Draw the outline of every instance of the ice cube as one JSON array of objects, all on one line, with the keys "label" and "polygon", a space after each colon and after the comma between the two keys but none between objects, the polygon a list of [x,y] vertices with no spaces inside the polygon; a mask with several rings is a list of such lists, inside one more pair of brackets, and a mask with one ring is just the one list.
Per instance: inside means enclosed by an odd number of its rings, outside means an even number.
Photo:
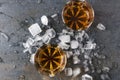
[{"label": "ice cube", "polygon": [[81,72],[81,69],[80,68],[77,68],[73,69],[73,77],[74,77],[78,76]]},{"label": "ice cube", "polygon": [[45,15],[44,14],[41,18],[41,21],[43,25],[48,25],[48,23],[49,21],[47,16]]},{"label": "ice cube", "polygon": [[57,38],[59,38],[59,41],[60,39],[62,43],[69,43],[70,41],[70,35],[61,35]]},{"label": "ice cube", "polygon": [[73,73],[72,68],[65,68],[65,75],[68,76],[72,76]]},{"label": "ice cube", "polygon": [[92,76],[88,75],[89,74],[85,74],[83,75],[82,76],[82,80],[93,80]]},{"label": "ice cube", "polygon": [[32,36],[34,37],[38,34],[42,32],[42,31],[38,23],[34,23],[36,24],[32,24],[28,29]]},{"label": "ice cube", "polygon": [[76,64],[80,63],[80,61],[78,57],[79,56],[73,56],[73,63]]},{"label": "ice cube", "polygon": [[101,23],[100,22],[97,26],[98,29],[101,30],[105,30],[107,28]]},{"label": "ice cube", "polygon": [[52,39],[53,38],[56,36],[56,33],[54,29],[52,28],[50,29],[48,29],[45,34],[49,35]]},{"label": "ice cube", "polygon": [[78,41],[74,40],[72,40],[71,43],[71,49],[75,49],[78,48],[79,44]]}]

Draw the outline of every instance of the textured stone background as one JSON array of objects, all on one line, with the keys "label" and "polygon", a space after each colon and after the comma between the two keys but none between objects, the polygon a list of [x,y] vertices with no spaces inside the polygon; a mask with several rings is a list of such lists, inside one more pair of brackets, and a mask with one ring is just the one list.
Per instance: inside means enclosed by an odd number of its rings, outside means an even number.
[{"label": "textured stone background", "polygon": [[[63,7],[66,2],[70,0],[43,0],[40,2],[41,0],[0,0],[0,31],[5,32],[9,37],[10,38],[9,41],[5,41],[7,40],[1,36],[0,37],[0,58],[4,59],[3,60],[3,63],[1,60],[0,65],[0,80],[21,80],[18,78],[22,75],[25,75],[25,80],[41,80],[41,76],[37,73],[34,67],[30,62],[29,64],[29,54],[25,54],[21,51],[23,51],[23,48],[21,44],[24,41],[28,38],[29,32],[27,30],[28,26],[33,23],[36,22],[40,23],[40,18],[43,14],[50,15],[54,14],[55,13],[61,13]],[[95,20],[93,24],[89,30],[90,31],[90,35],[95,39],[96,43],[102,47],[103,48],[100,53],[103,54],[105,54],[107,56],[107,60],[102,64],[108,66],[111,68],[110,76],[111,75],[112,80],[120,80],[120,54],[120,7],[120,0],[88,0],[92,5],[95,11]],[[105,31],[101,31],[96,28],[96,25],[100,22],[106,26],[106,30]],[[24,21],[25,19],[25,23]]]}]

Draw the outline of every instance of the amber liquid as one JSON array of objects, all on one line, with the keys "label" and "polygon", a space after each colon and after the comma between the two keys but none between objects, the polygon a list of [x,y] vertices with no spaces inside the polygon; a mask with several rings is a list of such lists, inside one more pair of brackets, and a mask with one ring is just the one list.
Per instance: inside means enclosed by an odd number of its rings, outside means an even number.
[{"label": "amber liquid", "polygon": [[37,70],[41,73],[49,75],[51,77],[56,76],[54,75],[60,72],[65,68],[66,62],[66,55],[65,54],[59,47],[50,45],[45,45],[39,49],[38,50],[35,56],[35,63]]},{"label": "amber liquid", "polygon": [[63,20],[66,25],[70,28],[74,30],[84,30],[88,28],[92,23],[94,19],[94,12],[91,6],[90,7],[90,3],[89,5],[86,1],[79,1],[74,0],[70,1],[70,2],[66,4],[63,10],[63,15],[62,13],[63,17]]}]

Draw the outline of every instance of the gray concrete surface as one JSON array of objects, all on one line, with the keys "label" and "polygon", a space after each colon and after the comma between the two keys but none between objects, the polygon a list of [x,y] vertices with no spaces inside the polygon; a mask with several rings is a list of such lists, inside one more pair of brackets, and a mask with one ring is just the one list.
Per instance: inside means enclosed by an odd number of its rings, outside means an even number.
[{"label": "gray concrete surface", "polygon": [[[0,36],[0,56],[1,60],[0,61],[0,80],[25,80],[23,78],[25,77],[25,79],[26,80],[41,80],[41,76],[37,73],[35,68],[34,67],[30,62],[29,64],[29,54],[25,54],[21,51],[23,51],[23,48],[21,44],[23,42],[26,40],[29,34],[28,30],[27,29],[29,25],[35,22],[41,23],[40,22],[40,18],[43,14],[50,15],[56,13],[61,13],[63,7],[66,2],[70,0],[0,0],[0,31],[5,32],[9,37],[10,38],[9,41],[6,41],[6,39],[4,37]],[[92,5],[95,11],[95,20],[91,27],[88,31],[93,38],[94,38],[98,45],[100,45],[103,49],[102,48],[100,54],[104,54],[107,56],[107,60],[105,61],[104,61],[103,65],[109,66],[111,68],[110,75],[112,79],[113,80],[120,80],[120,33],[120,0],[88,0]],[[105,31],[101,31],[96,28],[97,23],[101,23],[105,25],[106,26],[106,30]],[[63,24],[61,20],[60,22],[61,24],[59,25]],[[26,22],[23,21],[26,20]]]}]

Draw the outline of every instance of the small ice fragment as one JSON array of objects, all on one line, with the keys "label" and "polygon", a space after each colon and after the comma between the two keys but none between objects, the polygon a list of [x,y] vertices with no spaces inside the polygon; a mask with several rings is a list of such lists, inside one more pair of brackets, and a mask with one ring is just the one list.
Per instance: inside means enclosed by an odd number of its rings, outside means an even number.
[{"label": "small ice fragment", "polygon": [[82,76],[82,80],[93,80],[92,76],[88,75],[89,74],[85,74],[83,75]]},{"label": "small ice fragment", "polygon": [[74,49],[78,48],[79,45],[78,41],[74,40],[72,41],[71,42],[71,49]]},{"label": "small ice fragment", "polygon": [[29,52],[28,51],[27,47],[26,49],[23,50],[23,53]]},{"label": "small ice fragment", "polygon": [[80,51],[79,50],[75,50],[74,53],[74,55],[79,56],[80,55]]},{"label": "small ice fragment", "polygon": [[104,72],[109,72],[111,70],[109,69],[111,68],[107,67],[104,66],[102,70]]},{"label": "small ice fragment", "polygon": [[69,32],[65,29],[63,29],[62,32],[64,34],[68,33]]},{"label": "small ice fragment", "polygon": [[42,40],[42,37],[38,35],[36,35],[34,41],[37,41],[35,42]]},{"label": "small ice fragment", "polygon": [[105,30],[107,28],[101,23],[100,22],[97,26],[98,29],[101,30]]},{"label": "small ice fragment", "polygon": [[69,43],[70,41],[70,35],[61,35],[57,38],[60,38],[58,39],[62,41],[61,42],[65,43]]},{"label": "small ice fragment", "polygon": [[29,39],[25,42],[31,46],[33,45],[34,41],[32,38],[27,38]]},{"label": "small ice fragment", "polygon": [[0,31],[0,35],[4,37],[8,42],[9,40],[9,38],[7,34]]},{"label": "small ice fragment", "polygon": [[89,55],[85,54],[84,57],[85,59],[89,59],[90,58]]},{"label": "small ice fragment", "polygon": [[73,77],[74,77],[78,76],[81,72],[81,69],[79,68],[75,68],[73,71]]},{"label": "small ice fragment", "polygon": [[29,48],[31,46],[27,43],[23,43],[23,47],[25,48]]},{"label": "small ice fragment", "polygon": [[89,70],[90,69],[86,66],[87,67],[84,67],[85,72],[88,72]]},{"label": "small ice fragment", "polygon": [[79,41],[82,41],[83,40],[83,36],[85,33],[85,31],[80,31],[75,35],[75,39]]},{"label": "small ice fragment", "polygon": [[38,0],[37,2],[38,4],[42,3],[42,0]]},{"label": "small ice fragment", "polygon": [[84,0],[79,0],[82,1],[86,1]]},{"label": "small ice fragment", "polygon": [[34,23],[36,24],[32,24],[28,29],[32,36],[34,37],[38,34],[42,32],[42,31],[38,23]]},{"label": "small ice fragment", "polygon": [[72,68],[65,68],[65,75],[68,76],[72,76],[73,73]]},{"label": "small ice fragment", "polygon": [[86,33],[85,32],[83,38],[88,39],[89,39],[89,35]]},{"label": "small ice fragment", "polygon": [[66,51],[66,55],[68,59],[69,58],[73,55],[73,52],[71,51]]},{"label": "small ice fragment", "polygon": [[80,61],[78,57],[79,56],[73,56],[73,63],[76,64],[80,63]]},{"label": "small ice fragment", "polygon": [[96,43],[91,42],[93,41],[88,41],[86,45],[85,44],[84,49],[95,49],[96,45]]},{"label": "small ice fragment", "polygon": [[47,16],[45,15],[44,14],[41,18],[41,21],[43,25],[48,25],[48,23],[49,21]]},{"label": "small ice fragment", "polygon": [[60,43],[57,45],[63,49],[69,49],[70,46],[65,43],[60,42]]},{"label": "small ice fragment", "polygon": [[35,54],[32,54],[30,58],[30,62],[33,64],[34,64],[34,60]]},{"label": "small ice fragment", "polygon": [[54,14],[50,16],[53,17],[51,18],[55,18],[58,14]]},{"label": "small ice fragment", "polygon": [[52,28],[53,29],[48,29],[46,32],[46,34],[50,36],[50,38],[54,38],[56,35],[56,33],[54,29]]},{"label": "small ice fragment", "polygon": [[20,75],[18,79],[19,80],[25,80],[25,75]]},{"label": "small ice fragment", "polygon": [[111,80],[108,74],[101,74],[100,76],[101,80]]},{"label": "small ice fragment", "polygon": [[48,44],[49,43],[51,39],[49,35],[46,34],[42,36],[42,41],[46,44]]},{"label": "small ice fragment", "polygon": [[86,60],[82,63],[86,66],[88,65],[88,61]]}]

